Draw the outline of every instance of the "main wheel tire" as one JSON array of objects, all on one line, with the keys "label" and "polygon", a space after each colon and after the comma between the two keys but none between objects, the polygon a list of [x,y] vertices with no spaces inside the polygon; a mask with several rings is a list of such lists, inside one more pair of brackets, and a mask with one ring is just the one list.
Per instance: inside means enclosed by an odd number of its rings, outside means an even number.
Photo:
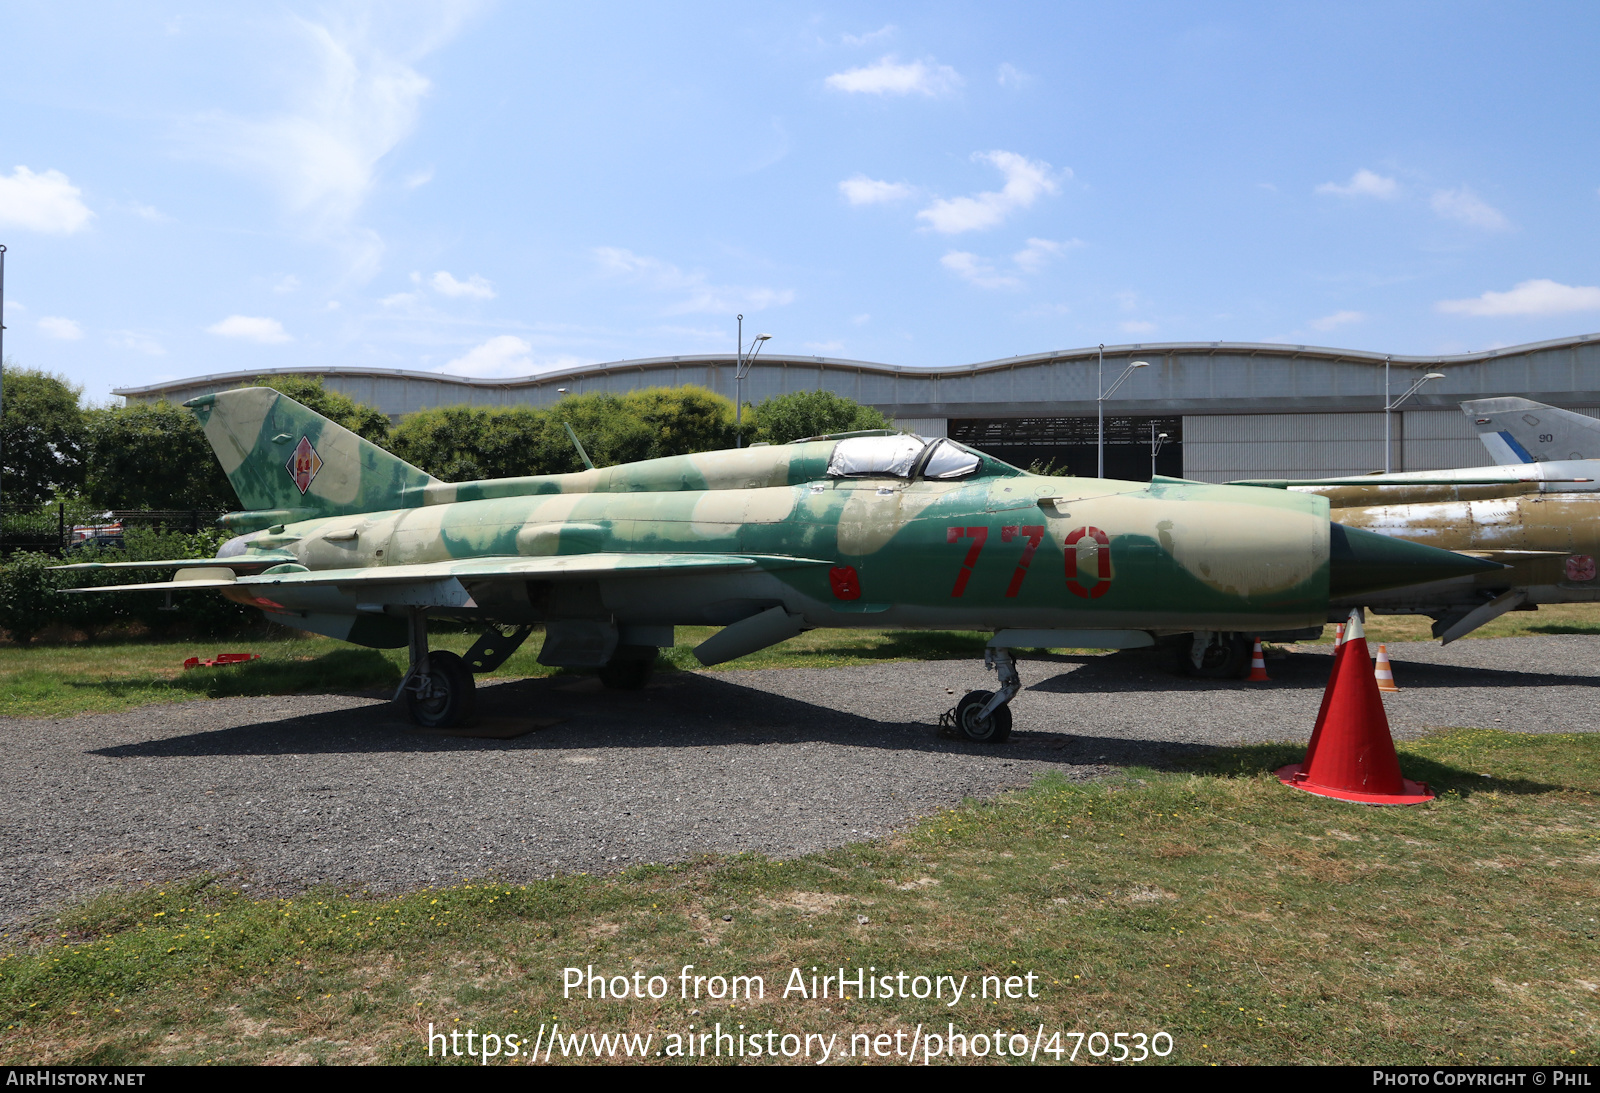
[{"label": "main wheel tire", "polygon": [[428,658],[429,674],[412,682],[423,684],[420,691],[408,686],[406,693],[408,712],[412,720],[420,726],[430,728],[449,728],[469,720],[475,710],[475,689],[473,677],[460,656],[448,651],[430,652]]},{"label": "main wheel tire", "polygon": [[995,708],[987,717],[979,718],[978,714],[993,696],[994,692],[980,690],[967,693],[959,702],[955,709],[956,728],[962,736],[973,742],[999,744],[1009,739],[1012,727],[1012,715],[1008,704],[1003,704]]},{"label": "main wheel tire", "polygon": [[1201,678],[1214,679],[1236,679],[1247,673],[1252,647],[1246,635],[1235,632],[1217,633],[1215,640],[1204,651],[1199,665],[1195,664],[1191,655],[1185,654],[1185,662],[1191,675]]},{"label": "main wheel tire", "polygon": [[598,671],[604,688],[615,690],[639,690],[645,687],[653,671],[659,651],[653,646],[618,646],[610,662]]}]

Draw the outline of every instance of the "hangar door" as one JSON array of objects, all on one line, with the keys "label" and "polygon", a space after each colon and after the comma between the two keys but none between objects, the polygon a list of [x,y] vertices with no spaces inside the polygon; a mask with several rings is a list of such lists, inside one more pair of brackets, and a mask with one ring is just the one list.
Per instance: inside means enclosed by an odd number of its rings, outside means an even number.
[{"label": "hangar door", "polygon": [[[1097,418],[1085,417],[950,419],[948,436],[1026,470],[1091,477],[1097,473]],[[1165,432],[1155,459],[1156,473],[1179,478],[1183,474],[1182,417],[1109,416],[1105,417],[1105,477],[1133,481],[1148,481],[1151,476],[1152,439]]]}]

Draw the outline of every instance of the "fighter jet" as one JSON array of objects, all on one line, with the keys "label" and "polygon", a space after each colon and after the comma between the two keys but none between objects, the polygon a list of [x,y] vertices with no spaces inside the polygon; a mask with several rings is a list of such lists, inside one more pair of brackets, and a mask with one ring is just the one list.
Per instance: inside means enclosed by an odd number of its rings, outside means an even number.
[{"label": "fighter jet", "polygon": [[[542,664],[597,669],[608,687],[642,687],[660,648],[672,646],[678,624],[723,627],[693,651],[703,665],[722,663],[818,627],[992,630],[985,661],[999,677],[999,690],[967,693],[951,713],[956,731],[973,741],[1000,742],[1010,734],[1010,702],[1021,687],[1012,650],[1042,647],[1132,648],[1184,634],[1200,660],[1232,634],[1320,632],[1333,598],[1498,569],[1496,563],[1330,524],[1324,497],[1159,478],[1149,483],[1034,475],[951,441],[878,431],[664,458],[572,473],[452,484],[441,482],[272,389],[246,387],[188,401],[246,509],[221,518],[237,533],[214,558],[119,564],[176,570],[171,580],[129,587],[157,590],[212,588],[289,626],[373,647],[409,647],[409,668],[396,694],[419,725],[445,728],[472,715],[474,674],[492,671],[538,626],[543,626]],[[465,657],[428,649],[428,616],[477,621],[485,632]]]},{"label": "fighter jet", "polygon": [[1600,550],[1600,420],[1523,398],[1498,396],[1459,404],[1499,466],[1367,475],[1317,480],[1253,480],[1248,484],[1273,486],[1328,498],[1333,519],[1347,526],[1498,562],[1505,568],[1422,584],[1335,598],[1338,610],[1363,606],[1379,614],[1420,614],[1433,618],[1432,632],[1445,645],[1511,610],[1533,611],[1542,604],[1600,601],[1596,564]]}]

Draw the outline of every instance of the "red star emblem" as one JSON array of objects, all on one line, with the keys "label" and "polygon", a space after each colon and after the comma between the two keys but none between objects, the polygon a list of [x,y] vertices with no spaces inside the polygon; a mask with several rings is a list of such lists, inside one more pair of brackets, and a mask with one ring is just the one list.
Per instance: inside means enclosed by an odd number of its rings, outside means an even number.
[{"label": "red star emblem", "polygon": [[323,464],[323,462],[307,437],[303,436],[286,464],[286,469],[302,495],[306,493]]}]

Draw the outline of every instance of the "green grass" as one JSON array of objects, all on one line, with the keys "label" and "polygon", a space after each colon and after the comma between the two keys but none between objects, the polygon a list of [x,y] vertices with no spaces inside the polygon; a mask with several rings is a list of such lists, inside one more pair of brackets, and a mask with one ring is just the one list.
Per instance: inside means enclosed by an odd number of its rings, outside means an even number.
[{"label": "green grass", "polygon": [[[0,945],[0,1063],[425,1062],[427,1026],[533,1035],[542,1021],[571,1031],[663,1033],[711,1023],[827,1034],[939,1028],[1170,1033],[1178,1063],[1596,1063],[1600,1015],[1600,839],[1593,821],[1600,784],[1600,735],[1532,735],[1458,729],[1404,745],[1402,767],[1441,792],[1433,804],[1371,809],[1285,789],[1267,771],[1299,755],[1287,744],[1207,753],[1180,770],[1132,770],[1091,785],[1049,776],[1030,789],[944,811],[892,838],[781,862],[750,856],[513,885],[492,880],[381,899],[324,889],[291,899],[250,899],[218,877],[99,897]],[[944,1007],[932,1001],[805,1001],[780,997],[791,967],[1038,976],[1041,997]],[[674,991],[661,1001],[562,999],[561,968],[590,965],[611,974],[665,974]],[[702,974],[762,974],[767,999],[734,1005],[676,998],[678,969],[690,963]]]}]

